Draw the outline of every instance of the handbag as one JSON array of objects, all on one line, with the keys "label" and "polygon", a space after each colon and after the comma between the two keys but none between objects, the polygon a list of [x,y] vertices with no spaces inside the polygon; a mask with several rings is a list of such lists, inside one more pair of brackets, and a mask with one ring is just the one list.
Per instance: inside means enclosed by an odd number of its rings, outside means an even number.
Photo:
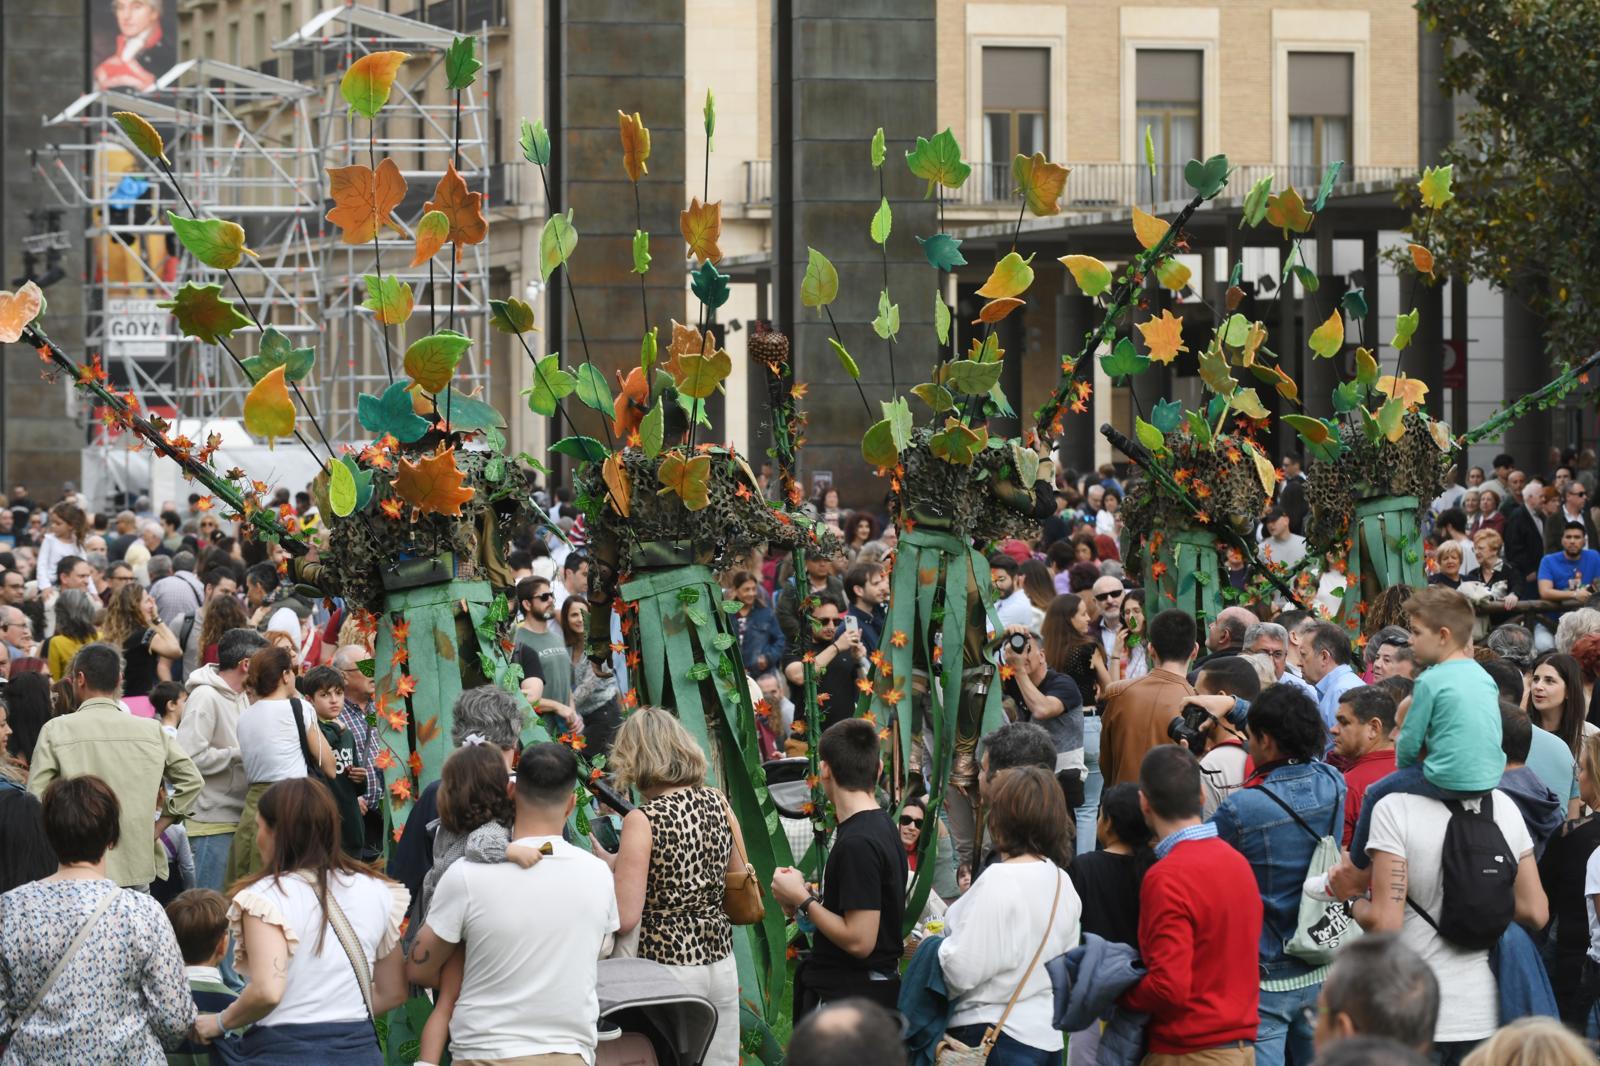
[{"label": "handbag", "polygon": [[734,852],[738,858],[738,870],[725,870],[723,909],[733,925],[756,925],[764,919],[765,909],[759,881],[755,868],[749,863],[740,831],[733,821],[731,807],[722,792],[715,792],[723,806],[732,838]]},{"label": "handbag", "polygon": [[297,736],[305,763],[308,777],[326,784],[331,784],[311,750],[306,737],[306,723],[303,716],[302,703],[298,698],[291,697],[289,701],[295,719]]},{"label": "handbag", "polygon": [[935,1050],[935,1063],[939,1066],[979,1066],[987,1061],[1003,1029],[1005,1023],[1016,1004],[1028,980],[1037,966],[1053,929],[1061,892],[1061,882],[1067,875],[1056,867],[1056,887],[1048,920],[1038,948],[1011,996],[999,1020],[987,1029],[978,1047],[970,1047],[947,1035],[939,1043]]},{"label": "handbag", "polygon": [[57,958],[48,974],[11,1027],[12,1035],[20,1034],[42,1003],[43,999],[56,982],[68,964],[86,941],[98,921],[122,892],[120,886],[104,896],[100,902],[80,926],[66,948]]},{"label": "handbag", "polygon": [[[1315,965],[1329,963],[1341,947],[1361,935],[1362,931],[1351,912],[1352,908],[1349,902],[1319,900],[1302,891],[1296,927],[1293,934],[1284,944],[1286,954]],[[1340,856],[1339,840],[1333,833],[1333,826],[1328,835],[1319,835],[1283,800],[1262,784],[1259,790],[1279,805],[1294,821],[1317,841],[1307,873],[1308,880],[1324,874],[1339,862]],[[1339,813],[1336,806],[1334,813],[1335,823]]]}]

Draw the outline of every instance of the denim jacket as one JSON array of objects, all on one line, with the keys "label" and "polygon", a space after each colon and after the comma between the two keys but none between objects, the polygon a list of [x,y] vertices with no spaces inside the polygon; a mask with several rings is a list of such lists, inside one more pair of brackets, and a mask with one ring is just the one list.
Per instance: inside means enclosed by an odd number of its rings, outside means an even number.
[{"label": "denim jacket", "polygon": [[1285,764],[1272,769],[1264,778],[1252,778],[1250,787],[1235,791],[1221,804],[1211,818],[1222,838],[1249,860],[1262,894],[1264,909],[1259,955],[1262,981],[1297,977],[1315,968],[1300,959],[1285,954],[1284,945],[1293,936],[1297,923],[1304,882],[1318,841],[1262,790],[1270,790],[1318,834],[1332,834],[1337,840],[1343,825],[1343,811],[1346,788],[1342,775],[1324,762]]}]

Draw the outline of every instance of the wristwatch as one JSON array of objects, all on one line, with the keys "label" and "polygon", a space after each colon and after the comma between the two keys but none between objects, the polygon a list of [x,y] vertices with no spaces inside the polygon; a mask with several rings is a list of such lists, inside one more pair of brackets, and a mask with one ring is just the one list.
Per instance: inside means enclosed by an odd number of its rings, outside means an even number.
[{"label": "wristwatch", "polygon": [[809,909],[813,904],[821,902],[819,897],[812,893],[800,904],[796,907],[796,913],[805,916],[810,921]]}]

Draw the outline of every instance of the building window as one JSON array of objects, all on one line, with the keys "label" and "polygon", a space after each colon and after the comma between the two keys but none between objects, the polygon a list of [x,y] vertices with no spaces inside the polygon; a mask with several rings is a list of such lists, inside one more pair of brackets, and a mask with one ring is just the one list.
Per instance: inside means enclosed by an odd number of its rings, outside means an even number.
[{"label": "building window", "polygon": [[299,27],[296,25],[294,5],[290,0],[286,0],[281,4],[280,13],[280,39],[286,39],[293,35]]},{"label": "building window", "polygon": [[240,23],[235,20],[228,23],[228,43],[227,62],[236,66],[241,65],[241,36]]},{"label": "building window", "polygon": [[488,74],[486,83],[487,127],[485,132],[488,143],[490,164],[498,164],[503,162],[501,135],[501,108],[502,70],[491,70]]},{"label": "building window", "polygon": [[271,58],[271,43],[268,38],[267,31],[267,17],[265,11],[257,11],[253,16],[253,45],[259,62]]},{"label": "building window", "polygon": [[1291,52],[1288,56],[1288,134],[1290,181],[1297,186],[1315,186],[1326,166],[1337,160],[1352,162],[1353,56],[1349,53],[1323,52]]},{"label": "building window", "polygon": [[1136,143],[1141,153],[1145,129],[1149,128],[1157,159],[1156,200],[1188,198],[1182,170],[1189,159],[1202,158],[1201,136],[1203,115],[1203,52],[1196,50],[1139,49],[1136,58]]},{"label": "building window", "polygon": [[1015,154],[1050,153],[1047,142],[1050,52],[1042,48],[984,47],[982,51],[983,81],[983,137],[984,143],[983,194],[987,200],[1005,200],[1011,196],[1010,165]]}]

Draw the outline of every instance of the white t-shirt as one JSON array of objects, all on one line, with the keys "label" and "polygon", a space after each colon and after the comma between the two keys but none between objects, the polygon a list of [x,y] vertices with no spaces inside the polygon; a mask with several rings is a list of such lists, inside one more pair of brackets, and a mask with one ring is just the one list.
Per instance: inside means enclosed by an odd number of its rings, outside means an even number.
[{"label": "white t-shirt", "polygon": [[1022,589],[1018,588],[995,603],[995,614],[1002,626],[1020,625],[1032,629],[1038,616],[1038,612]]},{"label": "white t-shirt", "polygon": [[1228,796],[1242,787],[1248,754],[1242,745],[1230,743],[1214,747],[1203,756],[1200,761],[1203,801],[1202,817],[1208,819]]},{"label": "white t-shirt", "polygon": [[[259,1024],[265,1026],[366,1020],[367,1012],[351,961],[322,912],[311,880],[297,873],[275,880],[269,877],[237,892],[229,908],[229,925],[235,937],[235,966],[242,974],[250,971],[242,933],[242,917],[245,912],[283,929],[289,944],[290,958],[284,995],[280,1002]],[[397,948],[410,894],[404,886],[369,875],[335,874],[330,879],[331,890],[367,956],[369,969]],[[318,929],[325,931],[318,951]]]},{"label": "white t-shirt", "polygon": [[[267,699],[251,704],[241,714],[236,728],[243,766],[249,783],[273,782],[307,776],[306,765],[293,710],[289,699]],[[301,700],[301,717],[308,727],[315,722],[315,712],[309,701]]]},{"label": "white t-shirt", "polygon": [[[1427,960],[1445,994],[1441,999],[1434,1037],[1436,1043],[1478,1040],[1487,1037],[1497,1028],[1498,990],[1486,950],[1466,951],[1441,938],[1409,904],[1405,909],[1400,939]],[[1451,812],[1443,802],[1427,797],[1393,793],[1380,799],[1373,812],[1367,851],[1380,851],[1404,858],[1408,867],[1408,896],[1437,919],[1443,899],[1441,871],[1443,842]],[[1517,860],[1533,852],[1533,843],[1515,802],[1498,790],[1492,793],[1494,819]]]},{"label": "white t-shirt", "polygon": [[1589,957],[1600,963],[1600,921],[1597,917],[1595,907],[1595,896],[1600,894],[1600,848],[1590,854],[1586,869],[1584,892],[1586,903],[1585,909],[1590,933]]},{"label": "white t-shirt", "polygon": [[593,1063],[597,1038],[597,961],[620,924],[612,873],[602,861],[556,837],[528,837],[516,842],[536,847],[548,842],[554,851],[528,870],[514,864],[453,863],[439,879],[426,923],[442,939],[465,946],[462,992],[450,1023],[451,1051],[456,1059],[504,1059],[547,1054],[576,1054]]},{"label": "white t-shirt", "polygon": [[1053,989],[1044,963],[1080,944],[1082,904],[1067,874],[1050,862],[1000,863],[990,865],[946,914],[946,938],[939,947],[939,961],[952,998],[951,1027],[997,1022],[1044,937],[1058,879],[1061,885],[1055,920],[1038,966],[1032,970],[1003,1031],[1019,1041],[1042,1051],[1061,1051],[1063,1034],[1053,1027]]}]

